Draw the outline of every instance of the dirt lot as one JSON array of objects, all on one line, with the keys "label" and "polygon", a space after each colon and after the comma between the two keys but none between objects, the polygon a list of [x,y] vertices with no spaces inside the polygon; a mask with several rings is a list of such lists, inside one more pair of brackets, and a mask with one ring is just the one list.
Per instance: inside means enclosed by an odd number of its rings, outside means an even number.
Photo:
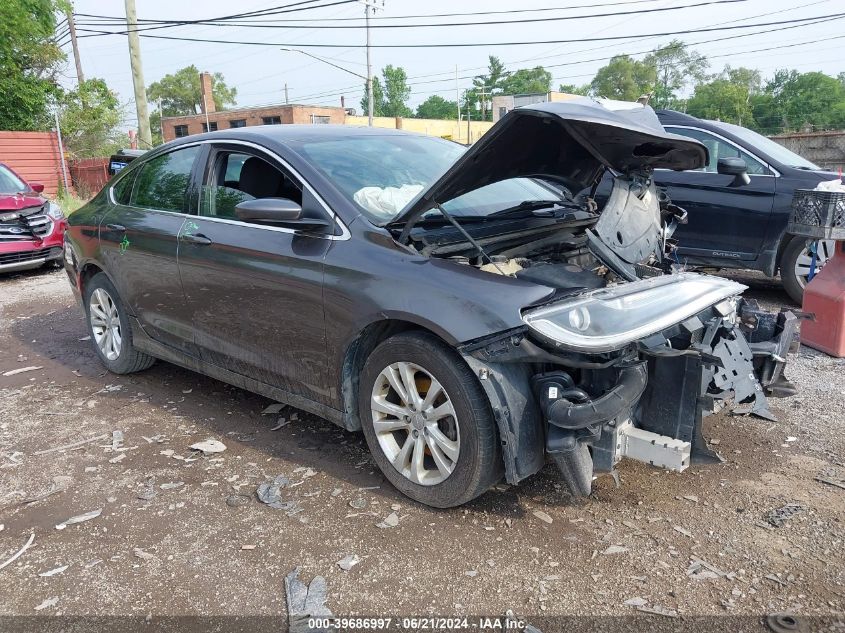
[{"label": "dirt lot", "polygon": [[[287,617],[283,577],[299,566],[302,580],[325,576],[333,614],[374,616],[504,614],[509,609],[546,631],[557,628],[550,615],[633,615],[642,626],[690,621],[693,616],[747,616],[743,630],[765,630],[760,616],[777,612],[841,619],[845,603],[845,489],[816,480],[845,481],[845,362],[803,348],[787,374],[801,387],[798,397],[773,402],[779,424],[752,418],[715,417],[705,433],[726,459],[720,466],[694,466],[679,476],[634,463],[622,463],[620,488],[604,477],[587,503],[574,503],[562,488],[553,465],[516,488],[502,485],[465,507],[441,512],[420,506],[397,494],[376,470],[361,435],[347,433],[318,418],[288,408],[279,415],[292,422],[276,431],[278,415],[261,415],[270,401],[165,363],[128,377],[107,374],[97,360],[63,272],[38,271],[0,279],[0,566],[34,536],[32,546],[0,572],[0,615],[125,615],[156,619],[175,615],[247,615]],[[292,485],[281,492],[294,507],[275,510],[256,499],[257,486],[284,474]],[[772,306],[788,300],[775,284],[751,276],[752,294]],[[188,447],[209,437],[224,442],[225,452],[205,456]],[[776,528],[766,521],[768,511],[798,503],[797,512]],[[99,510],[97,518],[57,529],[68,518]],[[336,563],[352,554],[361,561],[346,572]],[[394,511],[399,520],[394,527],[378,527]],[[3,377],[4,372],[33,366],[39,369]],[[122,431],[124,441],[113,441],[113,431]]]}]

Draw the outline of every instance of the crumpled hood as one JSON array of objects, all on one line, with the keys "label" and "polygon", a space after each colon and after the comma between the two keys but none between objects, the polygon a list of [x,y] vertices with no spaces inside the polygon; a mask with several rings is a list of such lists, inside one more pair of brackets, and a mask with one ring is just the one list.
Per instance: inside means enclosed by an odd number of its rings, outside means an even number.
[{"label": "crumpled hood", "polygon": [[430,187],[415,197],[391,224],[405,224],[405,232],[425,211],[468,192],[499,181],[519,177],[536,177],[559,182],[576,192],[590,186],[605,167],[622,173],[645,168],[695,169],[707,164],[708,156],[705,146],[697,141],[665,131],[652,108],[638,104],[580,98],[562,102],[548,102],[518,108],[507,114]]},{"label": "crumpled hood", "polygon": [[0,194],[0,212],[14,211],[43,205],[47,200],[36,193]]}]

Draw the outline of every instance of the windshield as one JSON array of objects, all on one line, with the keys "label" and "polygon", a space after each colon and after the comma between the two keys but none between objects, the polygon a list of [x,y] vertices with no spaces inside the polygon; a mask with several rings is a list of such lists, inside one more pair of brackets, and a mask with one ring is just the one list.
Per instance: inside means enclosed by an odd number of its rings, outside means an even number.
[{"label": "windshield", "polygon": [[821,168],[776,142],[749,129],[732,124],[721,122],[712,122],[717,126],[722,128],[736,136],[746,143],[750,149],[758,149],[782,164],[795,168],[819,171]]},{"label": "windshield", "polygon": [[[353,203],[375,224],[384,225],[394,219],[407,204],[425,189],[433,184],[466,150],[461,145],[438,138],[397,135],[351,137],[303,143],[302,151],[312,164],[327,176],[349,200]],[[447,202],[443,206],[454,216],[483,216],[516,206],[525,201],[560,200],[561,196],[556,189],[531,179],[514,178],[483,187]]]},{"label": "windshield", "polygon": [[9,169],[2,165],[0,165],[0,194],[13,194],[28,191],[29,187]]}]

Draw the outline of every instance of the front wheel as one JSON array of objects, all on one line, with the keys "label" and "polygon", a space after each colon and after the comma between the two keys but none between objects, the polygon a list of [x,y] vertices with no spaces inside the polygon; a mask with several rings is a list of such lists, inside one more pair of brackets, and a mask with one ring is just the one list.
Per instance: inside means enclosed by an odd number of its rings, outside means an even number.
[{"label": "front wheel", "polygon": [[453,507],[467,502],[483,493],[501,477],[502,463],[496,426],[488,400],[476,377],[457,353],[431,334],[415,332],[399,334],[381,343],[367,359],[360,380],[359,411],[366,440],[374,459],[382,472],[395,487],[414,500],[435,507]]},{"label": "front wheel", "polygon": [[96,352],[101,361],[109,371],[118,374],[128,374],[149,368],[154,362],[154,358],[133,348],[131,327],[124,307],[114,286],[104,273],[98,273],[91,278],[85,287],[84,298],[90,336]]},{"label": "front wheel", "polygon": [[[799,236],[793,236],[787,244],[781,256],[780,267],[780,273],[783,285],[790,298],[798,304],[802,304],[804,287],[808,284],[812,261],[812,254],[811,247],[814,240]],[[818,272],[832,255],[835,247],[835,242],[831,240],[819,240],[817,247],[815,272]]]}]

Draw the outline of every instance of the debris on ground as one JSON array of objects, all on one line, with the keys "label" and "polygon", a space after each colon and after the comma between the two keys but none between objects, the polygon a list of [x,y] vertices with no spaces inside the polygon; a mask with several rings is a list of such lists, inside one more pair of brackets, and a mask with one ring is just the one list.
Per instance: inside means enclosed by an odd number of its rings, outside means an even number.
[{"label": "debris on ground", "polygon": [[159,486],[161,490],[171,490],[181,488],[184,484],[183,480],[178,482],[170,482],[162,484]]},{"label": "debris on ground", "polygon": [[320,630],[309,626],[309,619],[318,618],[332,617],[332,613],[326,605],[327,597],[327,587],[325,578],[318,576],[314,577],[308,586],[297,578],[301,569],[297,567],[285,577],[285,589],[290,633],[313,633]]},{"label": "debris on ground", "polygon": [[627,606],[640,607],[644,606],[648,603],[644,598],[640,597],[634,597],[623,602],[623,604]]},{"label": "debris on ground", "polygon": [[290,482],[286,476],[282,475],[278,475],[275,479],[269,482],[262,483],[257,489],[256,493],[260,501],[274,509],[289,510],[295,506],[295,502],[283,500],[281,491],[289,486]]},{"label": "debris on ground", "polygon": [[553,520],[551,516],[545,512],[540,510],[537,510],[532,513],[535,517],[548,524],[552,524]]},{"label": "debris on ground", "polygon": [[43,369],[43,366],[29,366],[13,370],[9,370],[2,374],[4,377],[8,377],[28,372]]},{"label": "debris on ground", "polygon": [[368,504],[367,500],[359,497],[350,501],[348,505],[353,508],[360,510],[366,508]]},{"label": "debris on ground", "polygon": [[276,425],[269,430],[276,431],[286,426],[292,422],[292,420],[284,417],[279,417]]},{"label": "debris on ground", "polygon": [[35,538],[35,535],[33,531],[23,547],[18,550],[13,556],[0,564],[0,569],[2,569],[9,565],[22,555],[32,544]]},{"label": "debris on ground", "polygon": [[274,403],[265,408],[261,413],[263,415],[277,414],[281,412],[287,405],[280,403]]},{"label": "debris on ground", "polygon": [[675,610],[660,606],[661,605],[654,605],[653,607],[649,607],[643,606],[636,607],[637,611],[649,614],[665,616],[666,617],[677,618],[679,613]]},{"label": "debris on ground", "polygon": [[133,550],[133,554],[138,558],[145,560],[156,560],[157,556],[151,553],[147,552],[140,548],[136,547]]},{"label": "debris on ground", "polygon": [[120,453],[115,457],[108,460],[110,464],[115,464],[121,462],[126,457],[126,453]]},{"label": "debris on ground", "polygon": [[72,477],[60,475],[53,477],[51,486],[44,492],[34,495],[23,500],[20,504],[31,504],[63,491],[67,489],[72,480]]},{"label": "debris on ground", "polygon": [[242,544],[241,546],[241,550],[248,551],[255,550],[257,545],[253,544]]},{"label": "debris on ground", "polygon": [[723,577],[730,576],[729,574],[701,559],[693,558],[691,563],[686,572],[687,576],[694,580],[700,580],[717,579]]},{"label": "debris on ground", "polygon": [[75,442],[69,444],[53,447],[32,453],[35,456],[39,456],[56,452],[73,449],[91,443],[98,441],[103,441],[109,438],[109,434],[102,434]]},{"label": "debris on ground", "polygon": [[69,565],[64,565],[38,574],[39,577],[49,577],[60,574],[68,569]]},{"label": "debris on ground", "polygon": [[338,561],[336,563],[343,571],[348,571],[360,562],[360,558],[355,554],[351,554]]},{"label": "debris on ground", "polygon": [[785,522],[797,514],[807,509],[799,503],[790,503],[783,506],[768,511],[764,517],[765,521],[774,527],[779,527],[784,526]]},{"label": "debris on ground", "polygon": [[33,609],[36,611],[40,611],[46,608],[54,607],[58,604],[59,598],[57,597],[52,597],[45,600]]},{"label": "debris on ground", "polygon": [[624,553],[628,551],[627,547],[616,545],[611,545],[601,553],[604,555],[612,555]]},{"label": "debris on ground", "polygon": [[208,438],[206,440],[192,444],[190,448],[197,451],[200,451],[205,454],[213,454],[220,453],[226,450],[226,445],[216,439]]},{"label": "debris on ground", "polygon": [[99,517],[102,512],[102,508],[72,517],[61,523],[56,525],[54,529],[62,530],[71,525],[88,521]]},{"label": "debris on ground", "polygon": [[694,535],[690,532],[681,526],[675,525],[674,527],[673,525],[673,530],[689,538],[694,538]]},{"label": "debris on ground", "polygon": [[155,481],[153,477],[148,477],[145,481],[144,485],[144,489],[137,495],[137,498],[145,501],[149,501],[153,499],[157,494],[155,486]]},{"label": "debris on ground", "polygon": [[112,433],[112,442],[111,447],[112,451],[116,451],[121,448],[124,440],[124,435],[122,431],[118,430],[114,430]]},{"label": "debris on ground", "polygon": [[391,512],[388,516],[384,518],[381,522],[377,524],[377,527],[384,529],[385,528],[389,528],[396,527],[399,523],[399,517],[396,512]]},{"label": "debris on ground", "polygon": [[845,490],[845,480],[840,481],[836,481],[828,478],[822,477],[815,477],[814,479],[815,481],[839,488]]}]

